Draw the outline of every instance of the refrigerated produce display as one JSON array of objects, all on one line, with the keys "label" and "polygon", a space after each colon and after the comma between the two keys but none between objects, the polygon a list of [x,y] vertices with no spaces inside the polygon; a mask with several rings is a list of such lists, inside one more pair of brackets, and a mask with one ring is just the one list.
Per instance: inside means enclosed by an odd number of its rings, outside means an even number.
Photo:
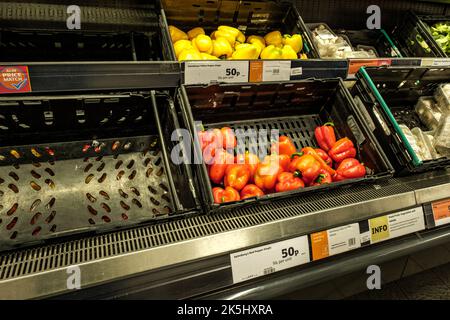
[{"label": "refrigerated produce display", "polygon": [[[450,63],[448,59],[450,7],[441,1],[379,1],[381,29],[368,29],[367,18],[378,19],[372,1],[277,1],[193,0],[180,2],[171,0],[81,1],[75,6],[67,1],[15,1],[0,2],[0,299],[256,299],[345,298],[366,290],[366,267],[381,264],[384,284],[419,271],[411,263],[427,269],[450,262]],[[75,266],[82,274],[78,289],[68,288],[67,276]],[[339,288],[339,295],[330,294],[330,287]]]}]

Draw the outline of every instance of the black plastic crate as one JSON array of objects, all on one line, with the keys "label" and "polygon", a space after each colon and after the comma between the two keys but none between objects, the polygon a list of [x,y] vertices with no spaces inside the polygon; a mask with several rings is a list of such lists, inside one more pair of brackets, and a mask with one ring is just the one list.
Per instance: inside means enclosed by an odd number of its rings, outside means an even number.
[{"label": "black plastic crate", "polygon": [[[305,25],[301,17],[299,12],[293,3],[285,1],[265,1],[201,0],[190,0],[181,2],[174,0],[162,0],[163,8],[169,25],[173,25],[185,31],[195,27],[203,27],[208,35],[220,25],[229,25],[240,29],[246,36],[253,35],[259,35],[263,36],[269,32],[279,29],[282,34],[292,34],[297,33],[302,35],[304,45],[303,49],[309,58],[319,58],[319,57],[310,39]],[[171,45],[171,50],[174,57],[175,57],[173,46]]]},{"label": "black plastic crate", "polygon": [[59,95],[15,97],[9,96],[0,98],[0,142],[0,198],[0,249],[17,246],[82,232],[105,231],[178,216],[195,210],[197,205],[194,193],[190,192],[192,175],[188,165],[173,165],[169,158],[168,151],[173,146],[169,136],[178,126],[171,99],[166,94],[151,92],[136,92],[132,93],[99,93],[84,95]]},{"label": "black plastic crate", "polygon": [[423,25],[425,30],[426,30],[431,40],[430,40],[434,45],[434,46],[441,57],[450,57],[450,52],[445,52],[442,47],[438,44],[432,34],[432,32],[431,27],[436,23],[443,22],[447,22],[447,24],[450,24],[450,17],[449,15],[445,16],[439,16],[419,15],[418,17]]},{"label": "black plastic crate", "polygon": [[352,94],[355,98],[357,105],[386,154],[394,167],[397,174],[401,175],[443,168],[450,165],[450,159],[444,157],[439,159],[420,161],[415,154],[398,126],[400,121],[412,129],[415,125],[426,130],[414,110],[418,99],[422,96],[432,96],[439,84],[450,82],[450,68],[404,67],[400,68],[384,67],[368,67],[360,70],[357,74],[357,81],[352,90]]},{"label": "black plastic crate", "polygon": [[405,57],[445,57],[442,51],[436,43],[433,38],[419,18],[414,12],[408,11],[400,24],[393,29],[392,33],[392,37],[401,53]]},{"label": "black plastic crate", "polygon": [[68,30],[66,26],[67,15],[64,8],[56,10],[54,4],[39,4],[10,2],[3,5],[2,23],[0,27],[0,61],[6,62],[63,61],[147,61],[174,60],[169,48],[170,37],[166,21],[159,0],[135,6],[131,3],[124,7],[118,3],[97,3],[98,6],[81,5],[81,29]]},{"label": "black plastic crate", "polygon": [[[358,152],[358,158],[373,171],[364,178],[344,181],[327,185],[301,189],[289,192],[269,194],[257,199],[247,199],[232,203],[218,204],[213,204],[212,186],[204,163],[196,165],[196,173],[207,211],[214,211],[225,210],[235,207],[265,202],[284,197],[297,196],[302,193],[326,191],[333,188],[365,182],[371,182],[392,176],[393,169],[371,132],[367,128],[357,113],[350,94],[340,79],[329,79],[325,80],[307,80],[282,83],[211,85],[206,87],[200,86],[182,86],[179,98],[182,106],[181,110],[186,124],[194,138],[194,145],[196,149],[196,156],[201,160],[201,153],[199,145],[197,132],[202,129],[193,122],[200,121],[205,129],[210,128],[228,126],[234,129],[267,129],[267,152],[270,147],[270,129],[278,129],[281,135],[287,135],[293,140],[298,150],[306,146],[316,146],[314,135],[314,128],[323,123],[331,121],[335,124],[337,137],[348,136],[354,142]],[[255,142],[251,138],[246,140],[246,148],[251,150]]]},{"label": "black plastic crate", "polygon": [[318,48],[315,44],[313,38],[312,31],[320,25],[324,25],[336,35],[342,37],[355,49],[363,49],[365,50],[372,49],[377,56],[381,58],[386,57],[401,58],[402,56],[400,52],[392,40],[384,29],[378,30],[351,30],[339,28],[332,29],[325,23],[305,23],[308,29],[309,35],[312,40],[316,50],[318,52]]},{"label": "black plastic crate", "polygon": [[126,32],[122,33],[112,32],[88,32],[60,31],[6,30],[4,29],[0,31],[0,61],[8,62],[17,61],[29,62],[36,61],[144,61],[163,60],[161,39],[156,31],[152,33]]}]

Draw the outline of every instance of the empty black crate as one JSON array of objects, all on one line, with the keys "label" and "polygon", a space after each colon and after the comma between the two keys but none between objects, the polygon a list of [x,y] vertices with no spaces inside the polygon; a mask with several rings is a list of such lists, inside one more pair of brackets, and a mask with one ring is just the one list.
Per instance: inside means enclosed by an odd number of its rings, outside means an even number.
[{"label": "empty black crate", "polygon": [[[289,2],[283,1],[278,2],[270,1],[239,1],[227,0],[223,1],[199,0],[180,1],[172,0],[163,0],[162,5],[169,25],[173,25],[181,29],[185,32],[195,27],[202,27],[208,35],[220,25],[228,25],[241,29],[246,36],[255,35],[263,36],[272,31],[278,30],[283,34],[301,34],[303,39],[303,49],[309,58],[319,58],[308,35],[305,25],[295,5]],[[175,57],[173,46],[170,46]]]},{"label": "empty black crate", "polygon": [[168,157],[166,148],[171,148],[170,133],[178,127],[170,106],[170,98],[164,94],[152,92],[105,93],[15,97],[9,96],[0,98],[0,142],[0,194],[1,198],[0,213],[0,249],[36,242],[65,235],[87,231],[110,230],[114,228],[131,226],[137,223],[168,218],[195,209],[196,203],[189,186],[190,169],[187,165],[174,166]]},{"label": "empty black crate", "polygon": [[[341,186],[368,181],[372,182],[378,179],[392,176],[393,170],[386,157],[373,136],[361,119],[355,108],[350,94],[340,79],[328,79],[326,80],[309,80],[280,83],[270,83],[241,85],[237,84],[201,86],[181,86],[181,96],[182,110],[186,124],[198,145],[198,132],[202,128],[194,121],[201,121],[205,129],[228,126],[234,129],[249,130],[267,129],[267,135],[262,137],[262,142],[267,148],[267,153],[270,146],[270,129],[278,129],[280,134],[289,136],[294,142],[298,150],[306,146],[316,146],[314,135],[315,127],[329,121],[334,122],[337,138],[347,136],[354,142],[358,152],[357,157],[372,171],[364,178],[344,181],[321,186],[301,189],[289,192],[269,194],[257,199],[244,200],[232,203],[218,204],[213,203],[212,187],[205,163],[196,166],[196,171],[207,211],[215,211],[277,198],[293,196],[306,192],[322,191]],[[251,139],[246,139],[246,149],[257,142]],[[197,157],[201,158],[201,152],[196,144]]]},{"label": "empty black crate", "polygon": [[396,26],[392,32],[392,37],[401,53],[405,57],[445,57],[442,51],[436,43],[433,38],[417,15],[411,11],[408,11],[400,24]]},{"label": "empty black crate", "polygon": [[397,174],[401,175],[447,167],[450,163],[450,159],[444,157],[439,159],[423,161],[417,158],[413,150],[408,148],[405,137],[398,125],[401,123],[405,124],[410,128],[419,127],[424,131],[428,130],[422,123],[414,109],[420,96],[432,96],[439,84],[449,82],[450,76],[450,68],[402,67],[404,68],[368,67],[360,70],[357,74],[357,81],[352,90],[352,94],[355,98],[358,107],[365,116],[366,121],[378,140],[395,169]]}]

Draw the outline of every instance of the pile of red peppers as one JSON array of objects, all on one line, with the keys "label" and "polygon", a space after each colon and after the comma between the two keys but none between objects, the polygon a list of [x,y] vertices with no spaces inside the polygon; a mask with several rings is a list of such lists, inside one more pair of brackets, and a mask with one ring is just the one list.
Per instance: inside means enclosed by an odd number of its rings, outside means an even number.
[{"label": "pile of red peppers", "polygon": [[260,197],[266,194],[277,192],[284,192],[308,187],[312,187],[350,179],[361,178],[366,175],[366,167],[356,159],[357,151],[352,141],[347,136],[337,140],[333,123],[327,123],[315,129],[314,135],[319,148],[307,146],[298,151],[291,139],[286,136],[280,136],[278,141],[271,143],[271,154],[260,160],[257,155],[248,152],[234,156],[233,150],[238,142],[231,128],[227,127],[198,132],[199,140],[210,179],[214,185],[213,194],[215,203],[231,202],[254,197]]}]

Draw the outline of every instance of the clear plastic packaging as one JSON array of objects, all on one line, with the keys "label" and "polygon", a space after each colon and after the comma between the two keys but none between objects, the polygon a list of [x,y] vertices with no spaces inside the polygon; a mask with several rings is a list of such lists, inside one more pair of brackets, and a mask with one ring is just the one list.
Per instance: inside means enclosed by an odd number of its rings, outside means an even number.
[{"label": "clear plastic packaging", "polygon": [[424,97],[420,97],[416,105],[415,110],[422,122],[426,125],[429,130],[435,130],[439,123],[442,113],[435,100],[433,96],[428,96]]},{"label": "clear plastic packaging", "polygon": [[433,132],[423,132],[424,134],[423,136],[426,144],[428,147],[431,153],[431,155],[433,159],[437,159],[442,157],[436,150],[434,147],[434,139]]},{"label": "clear plastic packaging", "polygon": [[320,57],[323,58],[344,58],[344,52],[352,52],[352,48],[348,42],[343,38],[334,34],[326,25],[322,24],[313,30],[313,39],[318,48]]},{"label": "clear plastic packaging", "polygon": [[441,154],[443,156],[450,157],[450,115],[444,115],[446,116],[442,116],[439,124],[436,130],[434,137],[434,146],[437,152]]},{"label": "clear plastic packaging", "polygon": [[420,160],[424,160],[422,156],[422,153],[414,135],[411,131],[406,125],[402,124],[399,125],[405,136],[412,148],[415,153]]},{"label": "clear plastic packaging", "polygon": [[440,109],[446,114],[450,114],[450,83],[445,83],[447,84],[441,84],[436,90],[434,96]]},{"label": "clear plastic packaging", "polygon": [[434,149],[434,147],[429,147],[425,140],[424,134],[420,128],[416,127],[412,129],[411,130],[412,135],[413,134],[417,144],[419,150],[420,158],[423,160],[431,160],[433,159],[431,149]]}]

